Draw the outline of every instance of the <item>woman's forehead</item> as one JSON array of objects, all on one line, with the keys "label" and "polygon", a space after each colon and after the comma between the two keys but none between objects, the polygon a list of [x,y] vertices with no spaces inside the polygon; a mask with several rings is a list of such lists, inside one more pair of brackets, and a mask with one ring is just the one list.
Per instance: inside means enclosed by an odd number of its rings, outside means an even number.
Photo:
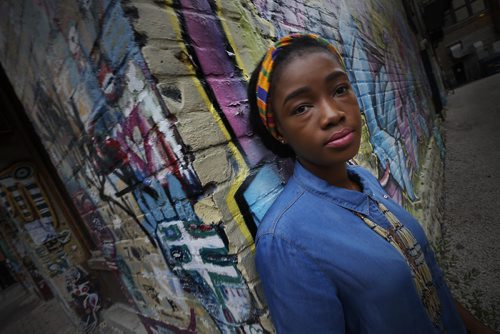
[{"label": "woman's forehead", "polygon": [[275,68],[273,72],[272,83],[273,84],[280,80],[280,78],[284,72],[287,72],[291,70],[296,70],[302,66],[306,63],[309,56],[322,54],[325,57],[329,58],[339,67],[345,70],[345,69],[335,53],[333,53],[329,50],[325,48],[317,47],[309,47],[311,48],[295,50],[293,53],[288,54],[286,58],[279,62]]},{"label": "woman's forehead", "polygon": [[326,76],[335,71],[345,73],[345,70],[335,55],[325,50],[324,52],[317,52],[305,53],[292,59],[282,64],[283,66],[276,72],[277,76],[274,79],[273,85],[282,86],[299,83],[304,80],[311,80],[311,76],[314,74],[319,81],[324,76]]}]

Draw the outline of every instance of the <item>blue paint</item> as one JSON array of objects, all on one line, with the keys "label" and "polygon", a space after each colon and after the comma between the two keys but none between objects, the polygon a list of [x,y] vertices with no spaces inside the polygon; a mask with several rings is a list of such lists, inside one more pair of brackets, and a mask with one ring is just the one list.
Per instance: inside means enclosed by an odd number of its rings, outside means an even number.
[{"label": "blue paint", "polygon": [[[154,179],[148,179],[150,180],[149,184],[134,190],[134,195],[141,211],[144,213],[145,220],[142,220],[141,223],[151,237],[155,237],[157,228],[159,222],[170,221],[178,219],[178,216],[170,202],[160,182]],[[157,197],[156,199],[152,197],[153,193]],[[144,187],[148,187],[147,192]]]},{"label": "blue paint", "polygon": [[124,15],[123,11],[119,5],[114,5],[105,15],[101,40],[103,48],[103,52],[109,61],[112,68],[117,68],[122,65],[124,60],[126,57],[130,47],[137,48],[136,44],[135,44],[132,30]]},{"label": "blue paint", "polygon": [[265,214],[283,188],[283,183],[278,173],[277,174],[270,165],[266,165],[261,168],[244,193],[244,197],[249,207],[257,227]]},{"label": "blue paint", "polygon": [[[370,137],[370,141],[373,146],[374,152],[378,159],[380,169],[384,170],[388,161],[391,174],[394,179],[407,194],[412,201],[416,199],[411,181],[410,172],[407,166],[407,158],[401,145],[398,130],[391,124],[397,124],[395,109],[385,109],[386,117],[379,117],[381,110],[381,106],[387,107],[385,102],[382,106],[377,101],[391,100],[392,96],[385,97],[385,87],[382,85],[375,85],[376,89],[370,89],[374,86],[363,84],[377,79],[370,67],[370,63],[367,61],[366,48],[362,40],[356,36],[359,34],[348,24],[344,20],[340,20],[339,25],[339,29],[342,33],[342,37],[346,45],[352,45],[351,53],[345,59],[346,67],[352,69],[351,76],[353,87],[358,98],[362,112],[365,114]],[[388,130],[394,131],[392,137]],[[382,70],[382,76],[385,76],[385,70]],[[408,112],[408,106],[404,112]]]},{"label": "blue paint", "polygon": [[167,177],[168,186],[170,195],[174,202],[175,209],[177,213],[178,218],[184,221],[197,221],[199,220],[196,215],[192,208],[192,205],[186,197],[186,195],[179,180],[172,174],[168,174]]},{"label": "blue paint", "polygon": [[441,133],[438,127],[439,126],[434,126],[432,130],[432,133],[437,145],[439,149],[441,159],[443,159],[444,161],[445,153],[445,147]]}]

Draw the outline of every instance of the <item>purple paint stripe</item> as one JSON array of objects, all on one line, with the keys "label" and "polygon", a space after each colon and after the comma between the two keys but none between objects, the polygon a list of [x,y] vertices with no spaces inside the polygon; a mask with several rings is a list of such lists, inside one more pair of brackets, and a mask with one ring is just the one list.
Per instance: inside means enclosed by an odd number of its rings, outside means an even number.
[{"label": "purple paint stripe", "polygon": [[[194,49],[206,81],[214,93],[217,100],[232,129],[237,137],[247,136],[250,131],[249,125],[247,121],[247,109],[243,101],[247,99],[246,88],[242,81],[237,78],[236,70],[225,48],[224,39],[215,18],[207,1],[199,0],[193,5],[193,1],[181,0],[181,4],[185,21],[187,31],[192,41],[192,46]],[[255,152],[248,152],[247,149],[255,149],[255,145],[250,145],[246,140],[246,144],[242,146],[246,155],[255,158]]]}]

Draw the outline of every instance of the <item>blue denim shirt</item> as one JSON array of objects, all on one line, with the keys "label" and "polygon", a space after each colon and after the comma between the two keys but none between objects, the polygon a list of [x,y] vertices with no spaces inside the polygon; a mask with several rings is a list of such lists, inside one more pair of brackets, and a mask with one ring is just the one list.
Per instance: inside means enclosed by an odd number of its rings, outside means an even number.
[{"label": "blue denim shirt", "polygon": [[317,177],[296,162],[294,173],[282,193],[269,210],[258,229],[256,240],[256,266],[261,279],[273,322],[279,333],[426,333],[438,333],[429,318],[418,295],[408,266],[405,260],[395,248],[368,227],[353,211],[363,214],[381,226],[388,227],[389,223],[376,204],[381,201],[413,234],[422,247],[440,298],[442,323],[447,333],[465,333],[464,325],[456,310],[453,299],[438,267],[424,232],[416,219],[389,198],[374,176],[361,167],[349,166],[348,172],[359,181],[363,189],[359,192],[336,187]]}]

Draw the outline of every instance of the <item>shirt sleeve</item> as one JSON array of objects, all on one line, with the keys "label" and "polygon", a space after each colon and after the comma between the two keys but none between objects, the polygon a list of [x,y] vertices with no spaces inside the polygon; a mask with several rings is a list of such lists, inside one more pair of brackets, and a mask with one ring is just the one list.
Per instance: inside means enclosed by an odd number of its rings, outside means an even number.
[{"label": "shirt sleeve", "polygon": [[337,294],[337,290],[332,281],[306,253],[291,242],[269,234],[260,237],[257,243],[256,260],[256,266],[261,280],[273,323],[278,333],[345,333],[345,327],[343,309]]}]

